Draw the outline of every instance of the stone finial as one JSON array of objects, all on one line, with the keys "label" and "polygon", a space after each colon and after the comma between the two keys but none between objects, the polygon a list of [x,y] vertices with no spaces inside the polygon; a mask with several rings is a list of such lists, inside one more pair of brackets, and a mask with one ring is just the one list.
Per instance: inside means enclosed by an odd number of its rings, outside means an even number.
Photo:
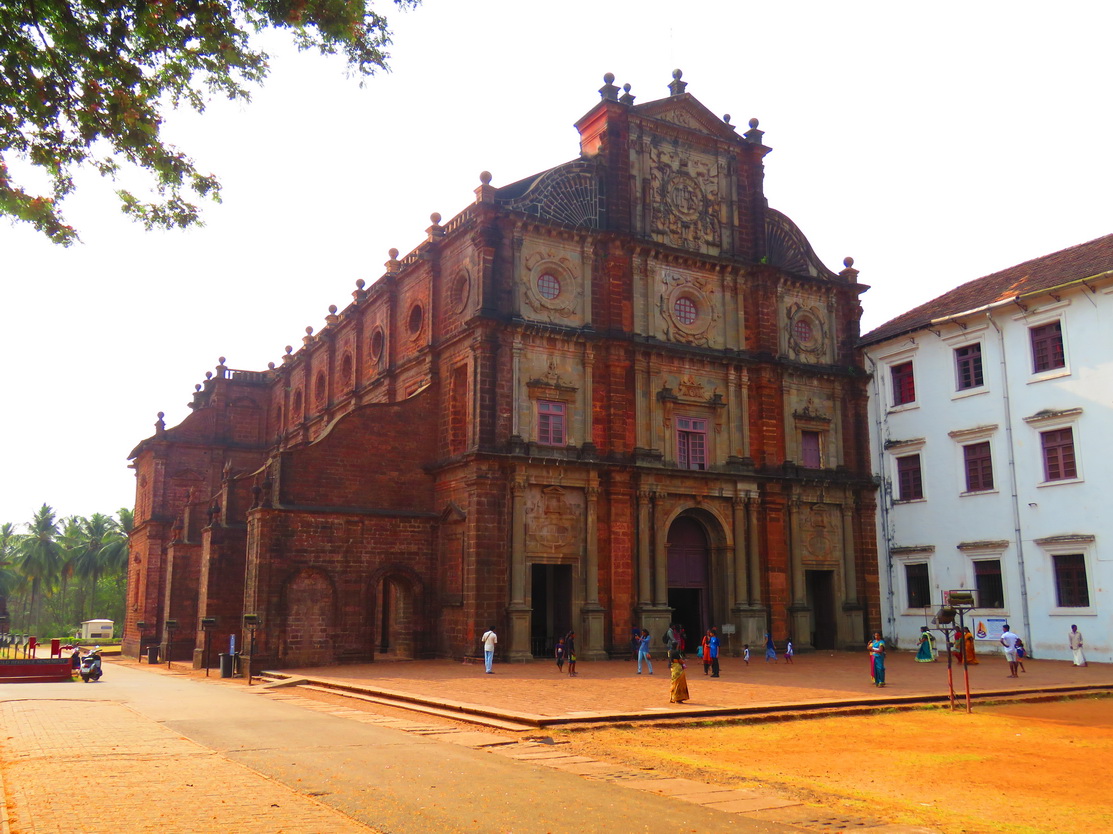
[{"label": "stone finial", "polygon": [[294,360],[293,351],[293,347],[290,345],[285,345],[285,352],[282,358],[282,362],[285,364],[292,362]]},{"label": "stone finial", "polygon": [[268,363],[268,370],[272,370],[271,371],[275,370],[276,366],[274,362],[272,361]]},{"label": "stone finial", "polygon": [[329,312],[326,318],[326,322],[330,325],[337,323],[339,321],[339,317],[337,314],[337,306],[333,304],[328,307]]},{"label": "stone finial", "polygon": [[388,274],[397,274],[400,270],[401,264],[398,258],[399,250],[395,248],[391,248],[389,251],[389,260],[384,265]]},{"label": "stone finial", "polygon": [[491,185],[492,175],[489,171],[483,171],[479,174],[480,186],[475,191],[477,203],[493,203],[495,200],[495,193],[496,189]]},{"label": "stone finial", "polygon": [[355,281],[356,290],[352,292],[353,299],[358,303],[366,294],[365,288],[366,284],[364,279],[360,278]]},{"label": "stone finial", "polygon": [[155,425],[156,434],[162,434],[165,430],[165,424],[164,420],[165,414],[161,411],[157,413],[157,419]]},{"label": "stone finial", "polygon": [[844,258],[843,263],[845,268],[838,275],[849,283],[856,283],[859,273],[858,269],[854,269],[854,258],[849,256]]},{"label": "stone finial", "polygon": [[615,77],[613,73],[607,72],[604,76],[604,85],[598,90],[602,100],[607,101],[618,101],[618,87],[613,84]]},{"label": "stone finial", "polygon": [[746,131],[744,134],[745,139],[752,144],[762,144],[762,139],[764,132],[759,129],[759,120],[756,118],[751,118],[749,121],[750,130]]},{"label": "stone finial", "polygon": [[200,393],[202,389],[202,384],[199,383],[195,385],[195,392]]},{"label": "stone finial", "polygon": [[431,242],[438,238],[443,237],[444,233],[444,229],[440,224],[442,217],[438,212],[433,212],[430,216],[431,225],[426,229],[429,242]]},{"label": "stone finial", "polygon": [[206,380],[210,380],[214,377],[211,371],[207,371],[205,374],[205,378]]},{"label": "stone finial", "polygon": [[680,69],[674,69],[672,74],[673,80],[668,86],[672,96],[680,95],[684,93],[688,82],[681,81],[683,74]]},{"label": "stone finial", "polygon": [[306,334],[303,338],[303,345],[308,346],[312,343],[313,339],[313,327],[308,325],[305,329]]},{"label": "stone finial", "polygon": [[623,95],[618,99],[621,103],[628,106],[633,105],[635,98],[635,96],[631,94],[632,85],[626,82],[623,86]]}]

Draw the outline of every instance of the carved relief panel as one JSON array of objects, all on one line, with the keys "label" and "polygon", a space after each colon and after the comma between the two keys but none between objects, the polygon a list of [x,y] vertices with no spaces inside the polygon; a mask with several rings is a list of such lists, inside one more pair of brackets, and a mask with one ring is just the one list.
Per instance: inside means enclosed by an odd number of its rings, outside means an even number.
[{"label": "carved relief panel", "polygon": [[721,293],[716,280],[700,273],[657,264],[651,267],[651,281],[656,291],[659,334],[665,340],[710,347],[722,347],[721,320]]},{"label": "carved relief panel", "polygon": [[840,538],[838,507],[826,504],[816,503],[804,506],[803,521],[803,535],[806,554],[805,559],[811,563],[829,563],[838,561],[840,554],[839,542]]},{"label": "carved relief panel", "polygon": [[526,551],[532,554],[567,555],[579,555],[582,551],[584,531],[584,496],[582,492],[554,486],[531,485],[527,490],[526,507]]},{"label": "carved relief panel", "polygon": [[833,361],[832,340],[826,306],[819,298],[786,298],[783,305],[781,349],[783,353],[793,360],[813,364],[829,363]]},{"label": "carved relief panel", "polygon": [[719,254],[722,247],[720,176],[720,163],[715,157],[691,152],[673,144],[655,143],[649,147],[652,234],[659,241],[665,244],[709,254]]},{"label": "carved relief panel", "polygon": [[523,246],[520,277],[521,309],[523,316],[530,319],[568,325],[578,325],[583,323],[584,309],[584,274],[582,258],[578,252],[550,244],[526,241]]}]

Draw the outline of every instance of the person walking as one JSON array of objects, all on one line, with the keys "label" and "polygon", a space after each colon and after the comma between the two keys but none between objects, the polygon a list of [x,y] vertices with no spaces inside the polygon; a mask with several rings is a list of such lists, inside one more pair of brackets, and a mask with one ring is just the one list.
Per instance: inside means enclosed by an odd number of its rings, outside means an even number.
[{"label": "person walking", "polygon": [[570,630],[565,638],[566,657],[568,662],[569,672],[569,676],[577,676],[576,667],[575,630]]},{"label": "person walking", "polygon": [[484,652],[485,674],[493,674],[493,662],[495,647],[497,643],[497,635],[492,629],[488,629],[481,637],[481,641],[484,647]]},{"label": "person walking", "polygon": [[709,650],[711,658],[711,678],[720,678],[719,653],[720,644],[716,628],[712,627],[709,632]]},{"label": "person walking", "polygon": [[705,634],[701,643],[698,656],[702,659],[704,675],[710,675],[711,661],[710,642],[711,632],[709,629]]},{"label": "person walking", "polygon": [[767,632],[765,635],[765,658],[766,662],[772,661],[775,662],[777,658],[775,644],[771,634]]},{"label": "person walking", "polygon": [[868,647],[871,660],[871,671],[874,684],[878,687],[885,687],[885,643],[880,632],[874,632],[873,638]]},{"label": "person walking", "polygon": [[792,641],[788,640],[786,644],[786,648],[784,654],[784,658],[787,664],[793,664],[794,650]]},{"label": "person walking", "polygon": [[689,697],[685,668],[678,650],[674,649],[669,651],[670,671],[670,703],[684,703]]},{"label": "person walking", "polygon": [[564,639],[560,638],[557,642],[555,649],[555,660],[558,668],[558,672],[562,673],[566,655]]},{"label": "person walking", "polygon": [[630,645],[631,643],[631,651],[630,660],[636,660],[639,653],[642,633],[638,627],[634,626],[631,630]]},{"label": "person walking", "polygon": [[750,659],[750,648],[748,644],[745,644],[743,651],[743,660],[745,665],[748,666]]},{"label": "person walking", "polygon": [[1017,659],[1020,671],[1025,674],[1024,659],[1027,654],[1027,652],[1022,639],[1018,637],[1017,642]]},{"label": "person walking", "polygon": [[1000,641],[1005,649],[1004,653],[1010,669],[1010,678],[1018,678],[1018,664],[1017,645],[1019,641],[1019,637],[1011,631],[1009,626],[1006,622]]},{"label": "person walking", "polygon": [[975,665],[980,664],[975,653],[975,639],[969,627],[965,627],[963,631],[963,640],[965,659],[966,665]]},{"label": "person walking", "polygon": [[921,631],[918,650],[915,659],[918,662],[932,662],[936,661],[935,641],[933,636],[927,626],[922,626]]},{"label": "person walking", "polygon": [[1077,667],[1084,667],[1088,665],[1084,654],[1083,645],[1083,636],[1076,625],[1072,623],[1070,632],[1068,636],[1069,646],[1072,652],[1073,658],[1073,665]]},{"label": "person walking", "polygon": [[642,629],[639,643],[638,656],[638,665],[637,674],[642,674],[643,659],[647,667],[649,676],[653,674],[653,668],[649,652],[649,645],[651,641],[651,635],[647,629]]}]

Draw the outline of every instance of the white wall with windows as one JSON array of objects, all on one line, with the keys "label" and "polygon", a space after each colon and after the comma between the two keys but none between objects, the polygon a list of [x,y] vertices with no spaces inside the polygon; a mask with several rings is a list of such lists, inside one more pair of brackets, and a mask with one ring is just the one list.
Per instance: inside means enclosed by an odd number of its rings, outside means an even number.
[{"label": "white wall with windows", "polygon": [[[944,589],[975,589],[980,604],[972,619],[1005,618],[1037,658],[1070,659],[1067,636],[1073,623],[1085,634],[1087,660],[1113,662],[1113,509],[1113,275],[1104,272],[1098,277],[979,305],[974,310],[936,319],[881,341],[863,340],[871,382],[871,445],[875,472],[881,483],[878,542],[885,633],[902,648],[914,649],[919,631],[935,615]],[[979,641],[979,651],[1001,651],[998,641]]]}]

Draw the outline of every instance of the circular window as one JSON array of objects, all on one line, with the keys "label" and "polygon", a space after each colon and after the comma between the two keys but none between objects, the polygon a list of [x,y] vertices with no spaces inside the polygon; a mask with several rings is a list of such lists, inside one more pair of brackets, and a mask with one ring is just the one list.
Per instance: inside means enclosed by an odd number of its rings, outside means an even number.
[{"label": "circular window", "polygon": [[317,405],[323,405],[326,399],[326,379],[324,373],[319,373],[316,378],[315,385],[315,389],[316,393],[315,398]]},{"label": "circular window", "polygon": [[793,324],[793,336],[800,344],[807,344],[813,341],[814,337],[814,330],[810,321],[804,318],[797,318]]},{"label": "circular window", "polygon": [[345,352],[341,364],[341,379],[345,385],[350,385],[352,381],[353,364],[351,354]]},{"label": "circular window", "polygon": [[695,302],[690,298],[686,296],[681,296],[675,300],[673,309],[675,318],[680,324],[689,325],[693,324],[697,320],[698,314],[697,308]]},{"label": "circular window", "polygon": [[370,346],[371,354],[373,360],[378,360],[382,354],[384,343],[384,335],[382,329],[376,329],[372,334]]},{"label": "circular window", "polygon": [[408,330],[411,336],[415,336],[419,334],[422,328],[423,316],[423,310],[420,304],[415,304],[410,311],[408,319]]},{"label": "circular window", "polygon": [[303,406],[303,398],[301,388],[295,391],[293,399],[293,416],[295,419],[300,418]]},{"label": "circular window", "polygon": [[470,281],[466,271],[457,277],[453,288],[452,297],[452,303],[457,311],[462,311],[468,302],[470,289]]},{"label": "circular window", "polygon": [[559,279],[554,275],[550,273],[544,273],[537,278],[537,286],[539,294],[546,299],[551,300],[559,296],[561,289],[561,285]]}]

